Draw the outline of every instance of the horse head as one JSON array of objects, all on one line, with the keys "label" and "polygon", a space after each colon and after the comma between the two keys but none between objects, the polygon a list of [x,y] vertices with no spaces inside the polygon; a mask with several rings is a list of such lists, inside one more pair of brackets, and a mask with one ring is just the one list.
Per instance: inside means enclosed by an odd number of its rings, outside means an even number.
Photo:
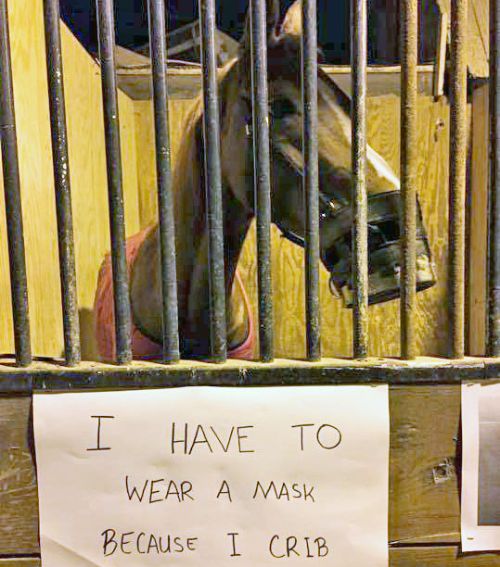
[{"label": "horse head", "polygon": [[[273,221],[285,237],[299,245],[304,245],[305,233],[304,196],[302,182],[304,167],[302,152],[302,119],[301,50],[302,29],[301,2],[297,0],[281,19],[277,0],[268,0],[267,21],[268,39],[267,44],[268,62],[270,132],[272,179],[272,209]],[[319,66],[318,71],[318,128],[320,227],[320,250],[322,263],[329,272],[332,292],[343,295],[346,306],[352,306],[352,225],[353,177],[351,167],[351,134],[350,99]],[[368,145],[367,151],[366,180],[368,204],[369,296],[370,304],[391,300],[400,296],[400,231],[401,197],[399,179],[384,159]],[[222,152],[223,176],[227,185],[241,204],[253,211],[253,173],[251,91],[251,53],[249,22],[241,44],[240,57],[228,73],[234,80],[224,81],[221,90],[223,123]],[[417,231],[417,290],[424,290],[435,283],[430,249],[418,206]]]}]

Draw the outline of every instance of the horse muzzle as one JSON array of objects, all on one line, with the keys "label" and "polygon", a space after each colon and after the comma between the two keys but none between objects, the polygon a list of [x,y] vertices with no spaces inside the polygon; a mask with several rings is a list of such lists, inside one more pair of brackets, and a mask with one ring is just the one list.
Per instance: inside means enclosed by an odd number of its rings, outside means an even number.
[{"label": "horse muzzle", "polygon": [[[401,272],[401,251],[400,224],[402,205],[400,191],[395,191],[368,196],[368,302],[372,305],[400,298]],[[352,208],[344,206],[321,222],[321,254],[323,263],[330,273],[330,286],[333,294],[342,298],[346,307],[351,308],[354,304],[352,269]],[[423,291],[433,286],[436,282],[434,266],[432,262],[430,248],[423,224],[421,210],[417,202],[416,277],[417,291]]]}]

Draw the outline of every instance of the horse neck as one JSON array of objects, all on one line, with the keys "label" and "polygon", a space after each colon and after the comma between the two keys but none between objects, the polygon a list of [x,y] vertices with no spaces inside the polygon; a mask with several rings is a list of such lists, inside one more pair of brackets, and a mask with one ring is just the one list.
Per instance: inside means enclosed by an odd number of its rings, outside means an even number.
[{"label": "horse neck", "polygon": [[[206,354],[209,350],[210,301],[209,286],[208,230],[205,203],[202,130],[201,126],[203,117],[199,116],[194,128],[194,134],[178,165],[174,182],[177,194],[175,215],[176,221],[176,230],[180,332],[183,351],[188,355]],[[241,251],[251,220],[251,214],[234,198],[232,190],[227,184],[223,184],[222,191],[223,203],[225,262],[225,284],[228,327],[235,328],[236,310],[241,320],[239,327],[240,331],[248,326],[245,310],[237,309],[231,300],[236,268]],[[230,347],[240,342],[242,338],[237,331],[236,336],[228,337]]]}]

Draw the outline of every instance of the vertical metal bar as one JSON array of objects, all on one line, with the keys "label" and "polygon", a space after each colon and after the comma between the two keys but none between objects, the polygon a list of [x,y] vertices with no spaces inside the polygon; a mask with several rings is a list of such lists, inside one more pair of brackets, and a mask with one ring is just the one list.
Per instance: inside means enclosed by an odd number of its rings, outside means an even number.
[{"label": "vertical metal bar", "polygon": [[122,364],[130,362],[132,358],[131,343],[131,317],[125,241],[125,221],[123,195],[121,153],[114,49],[115,43],[113,4],[112,0],[97,0],[99,51],[102,70],[101,74],[106,148],[109,205],[111,236],[111,248],[113,280],[116,340],[116,354],[117,362]]},{"label": "vertical metal bar", "polygon": [[180,357],[179,348],[176,263],[175,234],[171,172],[171,155],[169,129],[167,77],[165,6],[164,0],[149,0],[148,5],[150,44],[154,105],[157,179],[158,185],[159,232],[160,242],[160,250],[163,317],[163,361],[170,363],[178,361]]},{"label": "vertical metal bar", "polygon": [[55,182],[59,256],[62,297],[65,355],[67,365],[74,365],[79,363],[81,359],[79,322],[76,277],[71,199],[69,162],[67,137],[62,53],[61,49],[59,0],[44,0],[44,15],[50,114],[54,176]]},{"label": "vertical metal bar", "polygon": [[12,307],[13,313],[16,359],[18,366],[28,366],[32,361],[30,334],[27,281],[23,229],[22,208],[20,190],[20,178],[18,156],[11,59],[7,5],[7,0],[0,0],[0,132],[2,155],[3,178],[6,208]]},{"label": "vertical metal bar", "polygon": [[490,147],[491,163],[490,195],[489,258],[489,297],[488,320],[488,355],[496,357],[500,356],[500,122],[498,117],[500,109],[500,75],[499,71],[500,63],[500,14],[498,0],[490,0],[490,89],[489,93],[490,115]]},{"label": "vertical metal bar", "polygon": [[318,161],[318,99],[317,62],[318,51],[317,46],[317,9],[316,0],[302,0],[302,9],[303,33],[302,38],[302,87],[303,109],[303,144],[304,166],[303,186],[305,207],[305,256],[306,278],[306,333],[307,359],[312,360],[321,359],[320,327],[319,272],[320,242],[319,237],[319,184]]},{"label": "vertical metal bar", "polygon": [[201,57],[203,82],[204,114],[205,174],[205,178],[207,205],[207,218],[209,238],[210,308],[211,357],[214,362],[224,362],[227,357],[226,319],[223,217],[221,167],[220,156],[220,141],[218,85],[215,40],[216,21],[215,16],[215,0],[199,0],[199,4],[201,35]]},{"label": "vertical metal bar", "polygon": [[451,0],[451,58],[450,103],[451,116],[450,129],[450,199],[449,222],[449,298],[450,340],[449,357],[461,359],[464,355],[464,304],[465,294],[464,285],[465,263],[465,213],[467,142],[466,108],[467,102],[467,0]]},{"label": "vertical metal bar", "polygon": [[352,158],[353,180],[353,273],[354,295],[353,326],[353,353],[355,358],[363,358],[367,356],[368,350],[368,237],[367,214],[366,173],[366,97],[367,91],[366,84],[367,62],[367,11],[366,0],[353,0],[352,9],[351,39],[352,45],[351,51],[352,55],[351,69],[352,75]]},{"label": "vertical metal bar", "polygon": [[401,187],[403,207],[402,214],[401,300],[401,356],[406,359],[412,359],[416,357],[415,344],[416,286],[416,256],[417,174],[418,139],[417,134],[417,75],[418,53],[418,0],[403,0],[401,7],[401,164]]},{"label": "vertical metal bar", "polygon": [[273,358],[273,313],[271,267],[271,190],[268,93],[266,4],[265,0],[250,0],[252,75],[253,146],[254,166],[255,202],[257,234],[259,326],[260,359],[264,362],[270,362]]}]

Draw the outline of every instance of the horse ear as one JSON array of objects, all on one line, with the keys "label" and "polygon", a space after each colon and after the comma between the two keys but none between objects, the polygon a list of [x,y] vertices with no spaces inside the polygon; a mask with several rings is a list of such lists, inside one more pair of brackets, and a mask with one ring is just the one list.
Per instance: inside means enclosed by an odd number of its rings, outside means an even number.
[{"label": "horse ear", "polygon": [[[268,43],[273,43],[277,38],[279,34],[280,24],[280,0],[266,0],[267,30]],[[241,42],[242,51],[250,54],[250,39],[251,35],[250,22],[250,6],[247,11],[245,27],[244,33]]]},{"label": "horse ear", "polygon": [[302,20],[302,0],[296,0],[290,7],[287,12],[283,20],[280,31],[280,35],[287,36],[297,37],[298,38],[302,36],[303,29]]}]

